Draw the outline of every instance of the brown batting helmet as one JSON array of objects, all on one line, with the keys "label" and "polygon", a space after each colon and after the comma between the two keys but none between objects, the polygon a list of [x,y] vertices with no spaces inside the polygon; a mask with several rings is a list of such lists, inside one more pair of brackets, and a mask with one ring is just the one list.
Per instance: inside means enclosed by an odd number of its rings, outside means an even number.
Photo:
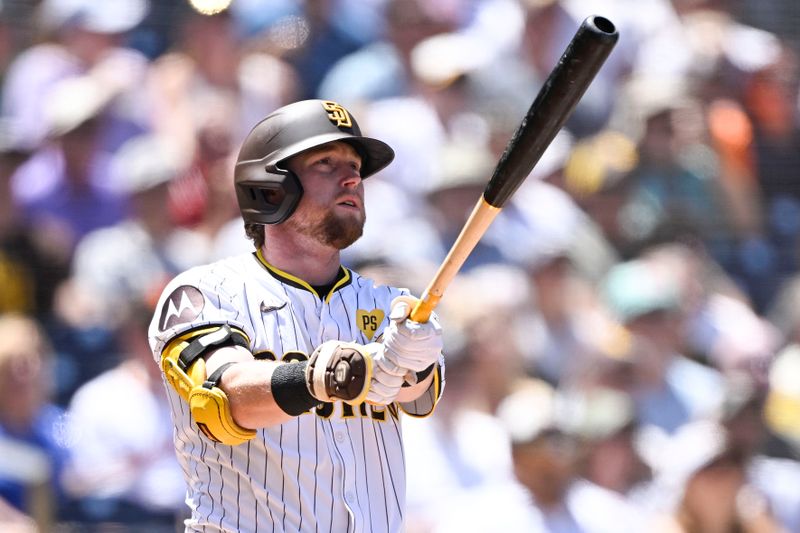
[{"label": "brown batting helmet", "polygon": [[366,178],[387,166],[394,159],[394,152],[387,144],[379,140],[363,136],[355,119],[344,107],[332,101],[316,100],[304,100],[281,107],[266,117],[253,128],[244,141],[237,160],[234,177],[237,200],[245,223],[268,224],[279,224],[291,215],[302,197],[303,189],[297,176],[286,168],[284,163],[287,159],[304,151],[334,141],[342,141],[352,145],[361,157],[361,178]]}]

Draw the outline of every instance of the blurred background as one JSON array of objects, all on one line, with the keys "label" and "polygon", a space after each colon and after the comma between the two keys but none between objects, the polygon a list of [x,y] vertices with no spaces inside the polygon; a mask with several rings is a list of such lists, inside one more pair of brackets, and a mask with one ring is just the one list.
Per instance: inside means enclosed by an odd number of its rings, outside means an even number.
[{"label": "blurred background", "polygon": [[0,531],[183,531],[183,480],[174,458],[161,377],[147,345],[146,330],[157,297],[167,280],[186,268],[252,249],[239,218],[232,183],[232,166],[240,141],[258,120],[280,105],[311,97],[335,100],[352,110],[366,134],[386,140],[398,153],[394,164],[365,182],[368,220],[363,238],[343,254],[344,263],[371,278],[422,292],[469,214],[513,132],[582,20],[597,13],[615,22],[621,40],[563,129],[468,260],[438,309],[446,334],[447,388],[435,417],[405,422],[410,532],[800,532],[800,5],[793,0],[0,0]]}]

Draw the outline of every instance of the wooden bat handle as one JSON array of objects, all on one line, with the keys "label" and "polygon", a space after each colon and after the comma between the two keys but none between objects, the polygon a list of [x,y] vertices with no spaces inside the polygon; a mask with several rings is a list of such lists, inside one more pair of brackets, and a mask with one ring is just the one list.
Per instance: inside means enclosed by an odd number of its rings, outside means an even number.
[{"label": "wooden bat handle", "polygon": [[442,297],[444,291],[458,272],[471,252],[475,247],[501,209],[490,204],[481,196],[470,215],[462,230],[436,274],[423,293],[420,300],[411,312],[410,318],[417,322],[427,322],[432,312]]}]

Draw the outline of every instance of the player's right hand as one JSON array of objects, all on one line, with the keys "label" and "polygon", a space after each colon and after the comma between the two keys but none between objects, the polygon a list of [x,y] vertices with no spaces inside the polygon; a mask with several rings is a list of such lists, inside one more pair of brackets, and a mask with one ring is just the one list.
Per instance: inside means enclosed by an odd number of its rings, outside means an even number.
[{"label": "player's right hand", "polygon": [[409,296],[401,296],[394,299],[391,306],[390,323],[383,333],[383,343],[385,347],[386,356],[395,365],[414,372],[422,372],[438,361],[443,349],[442,330],[436,314],[432,313],[428,321],[423,323],[414,321],[409,318],[412,310],[418,300]]},{"label": "player's right hand", "polygon": [[373,371],[372,378],[366,400],[369,403],[377,405],[387,405],[393,402],[399,393],[404,382],[407,370],[398,366],[385,356],[385,348],[382,344],[376,343],[372,343],[367,346],[372,354],[373,364]]}]

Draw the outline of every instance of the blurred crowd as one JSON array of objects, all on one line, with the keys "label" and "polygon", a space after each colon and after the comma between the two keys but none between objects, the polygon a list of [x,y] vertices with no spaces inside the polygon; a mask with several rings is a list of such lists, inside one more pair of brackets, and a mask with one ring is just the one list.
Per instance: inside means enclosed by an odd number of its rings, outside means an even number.
[{"label": "blurred crowd", "polygon": [[446,391],[434,417],[405,421],[409,533],[474,532],[800,532],[800,30],[800,12],[794,2],[707,0],[128,0],[0,0],[0,531],[176,531],[183,518],[183,479],[175,460],[163,386],[145,338],[155,299],[168,279],[188,267],[252,249],[244,234],[232,186],[232,163],[246,131],[271,110],[304,97],[334,100],[354,111],[364,131],[389,143],[398,154],[394,164],[365,182],[368,219],[363,238],[343,254],[344,263],[367,276],[421,293],[463,225],[520,120],[583,19],[594,14],[608,17],[620,31],[620,41],[564,128],[470,256],[438,307],[446,337]]}]

